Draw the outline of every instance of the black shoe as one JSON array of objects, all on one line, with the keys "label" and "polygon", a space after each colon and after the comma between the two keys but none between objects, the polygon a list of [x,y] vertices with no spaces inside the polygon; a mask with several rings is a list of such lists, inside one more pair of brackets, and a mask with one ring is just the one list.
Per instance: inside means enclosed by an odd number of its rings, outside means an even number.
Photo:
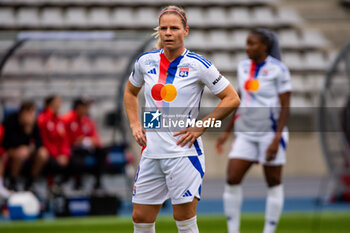
[{"label": "black shoe", "polygon": [[30,176],[30,178],[27,178],[25,181],[24,190],[27,191],[32,191],[33,189],[33,180]]},{"label": "black shoe", "polygon": [[80,176],[76,176],[78,177],[75,177],[74,181],[74,185],[73,189],[76,190],[81,190],[82,188],[82,181]]},{"label": "black shoe", "polygon": [[7,187],[10,191],[11,190],[15,192],[18,191],[17,185],[17,181],[16,178],[11,177],[9,180],[9,182]]}]

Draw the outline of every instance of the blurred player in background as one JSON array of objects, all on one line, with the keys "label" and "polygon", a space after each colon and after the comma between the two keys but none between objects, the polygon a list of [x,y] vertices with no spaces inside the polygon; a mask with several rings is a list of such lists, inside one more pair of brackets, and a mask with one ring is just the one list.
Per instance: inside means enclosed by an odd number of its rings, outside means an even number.
[{"label": "blurred player in background", "polygon": [[227,183],[223,197],[225,214],[227,215],[228,233],[238,233],[240,226],[240,215],[242,199],[242,191],[241,182],[246,173],[253,163],[263,163],[264,173],[268,188],[266,207],[264,233],[274,233],[279,220],[283,205],[284,197],[282,182],[282,169],[286,159],[286,148],[288,140],[288,133],[286,127],[287,120],[289,112],[289,106],[291,91],[290,74],[288,69],[280,60],[280,51],[277,38],[273,32],[263,29],[256,29],[251,32],[247,38],[246,51],[249,58],[241,61],[238,66],[238,77],[239,89],[241,96],[241,104],[235,116],[225,131],[217,141],[217,151],[222,153],[222,146],[227,139],[234,125],[236,137],[229,155],[229,160],[227,178]]},{"label": "blurred player in background", "polygon": [[2,143],[4,135],[4,129],[2,125],[0,123],[0,197],[4,198],[8,198],[10,194],[10,191],[5,187],[4,182],[4,177],[5,167],[7,160],[7,155],[5,150],[2,146]]},{"label": "blurred player in background", "polygon": [[10,185],[9,189],[13,190],[17,190],[17,180],[19,177],[24,163],[30,159],[30,174],[26,177],[25,188],[27,190],[31,188],[34,179],[35,179],[39,176],[42,169],[48,160],[49,156],[46,148],[42,145],[42,141],[36,121],[36,107],[34,103],[29,101],[23,101],[18,112],[8,116],[5,120],[3,125],[5,132],[3,142],[3,146],[7,153],[10,164]]},{"label": "blurred player in background", "polygon": [[133,220],[135,233],[150,233],[155,232],[155,221],[158,213],[164,201],[170,197],[173,207],[173,214],[179,233],[199,232],[196,220],[196,212],[197,202],[200,197],[202,179],[204,174],[204,156],[200,136],[204,133],[205,128],[194,128],[190,127],[175,133],[171,131],[149,131],[145,132],[140,123],[138,109],[138,93],[144,84],[145,90],[146,107],[161,109],[186,109],[180,114],[191,115],[185,111],[192,107],[198,109],[203,89],[206,85],[221,101],[216,109],[202,120],[210,118],[222,119],[228,115],[233,109],[239,105],[239,97],[226,78],[222,76],[208,60],[184,48],[184,39],[189,33],[185,11],[175,6],[168,6],[160,13],[157,34],[159,38],[157,46],[159,50],[148,52],[140,56],[130,77],[125,91],[124,102],[133,136],[139,145],[143,147],[141,159],[135,181],[133,193]]},{"label": "blurred player in background", "polygon": [[64,176],[61,180],[56,182],[61,183],[67,176],[69,162],[71,151],[70,152],[69,136],[65,127],[64,122],[59,114],[62,100],[59,96],[52,95],[46,98],[44,105],[44,110],[39,114],[38,119],[38,124],[42,138],[43,144],[47,149],[50,155],[48,166],[49,174],[60,174]]},{"label": "blurred player in background", "polygon": [[[92,100],[84,98],[77,98],[73,103],[73,110],[63,116],[63,120],[65,123],[66,129],[69,136],[69,143],[72,150],[72,155],[70,161],[70,169],[72,173],[76,175],[75,189],[80,189],[82,185],[81,180],[81,173],[88,172],[95,174],[95,188],[98,189],[101,185],[100,177],[101,179],[102,168],[106,155],[105,151],[102,147],[97,129],[92,118],[89,117],[89,108]],[[93,166],[86,165],[86,157],[91,155],[95,160]]]}]

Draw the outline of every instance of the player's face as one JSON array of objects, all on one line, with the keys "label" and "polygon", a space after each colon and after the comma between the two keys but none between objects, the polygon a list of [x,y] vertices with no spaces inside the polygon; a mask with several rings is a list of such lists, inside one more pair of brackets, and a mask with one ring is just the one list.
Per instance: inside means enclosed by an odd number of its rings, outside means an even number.
[{"label": "player's face", "polygon": [[89,105],[85,104],[81,105],[79,105],[76,110],[78,116],[80,117],[87,116],[89,111]]},{"label": "player's face", "polygon": [[159,28],[158,32],[159,32],[160,39],[165,49],[174,50],[180,49],[185,46],[184,45],[184,39],[188,34],[189,29],[187,26],[185,29],[181,19],[181,16],[175,14],[169,13],[161,16],[159,24]]},{"label": "player's face", "polygon": [[22,112],[21,112],[19,120],[21,124],[25,126],[32,125],[35,123],[36,115],[36,110],[34,107],[33,109],[25,110]]},{"label": "player's face", "polygon": [[58,114],[60,109],[62,100],[61,99],[60,97],[56,97],[53,101],[51,105],[52,109],[54,113]]},{"label": "player's face", "polygon": [[247,39],[246,46],[246,52],[249,58],[253,60],[256,60],[267,54],[266,53],[267,48],[266,44],[262,43],[261,39],[259,35],[251,34],[250,34]]}]

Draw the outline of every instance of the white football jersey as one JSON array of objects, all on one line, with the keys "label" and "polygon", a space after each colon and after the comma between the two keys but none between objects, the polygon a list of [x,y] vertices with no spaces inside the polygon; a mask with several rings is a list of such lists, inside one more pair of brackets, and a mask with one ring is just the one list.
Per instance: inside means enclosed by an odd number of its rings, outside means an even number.
[{"label": "white football jersey", "polygon": [[280,61],[270,56],[261,64],[256,65],[249,59],[242,60],[238,66],[238,80],[239,90],[241,94],[241,103],[236,113],[235,130],[236,134],[242,134],[253,139],[257,139],[268,132],[272,132],[276,130],[278,120],[280,112],[280,105],[279,94],[291,91],[291,87],[290,74],[288,68]]},{"label": "white football jersey", "polygon": [[[206,85],[213,94],[218,94],[222,91],[229,85],[229,81],[219,73],[217,69],[208,60],[197,54],[186,49],[184,53],[173,61],[169,62],[161,49],[145,53],[141,55],[135,64],[134,70],[129,78],[130,83],[137,87],[145,86],[144,92],[146,104],[146,109],[143,113],[142,120],[146,129],[147,146],[143,150],[142,155],[149,158],[171,158],[184,156],[203,155],[203,148],[201,138],[197,139],[190,149],[187,145],[183,147],[176,145],[177,140],[183,135],[175,137],[173,135],[177,130],[169,128],[164,124],[154,129],[148,129],[145,124],[145,115],[149,109],[153,110],[153,117],[149,118],[153,125],[154,120],[158,120],[162,123],[170,123],[161,121],[168,116],[175,120],[196,119],[199,111],[201,98]],[[156,108],[160,110],[161,115],[155,113]]]}]

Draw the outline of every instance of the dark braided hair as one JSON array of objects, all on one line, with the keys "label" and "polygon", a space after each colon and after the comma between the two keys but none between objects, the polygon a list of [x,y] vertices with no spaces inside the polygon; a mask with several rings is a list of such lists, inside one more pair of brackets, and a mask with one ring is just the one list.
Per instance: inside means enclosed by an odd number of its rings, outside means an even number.
[{"label": "dark braided hair", "polygon": [[269,30],[262,28],[257,28],[259,29],[254,29],[249,33],[260,36],[261,42],[267,45],[267,54],[279,60],[281,60],[281,50],[279,46],[279,42],[276,33],[273,32]]}]

